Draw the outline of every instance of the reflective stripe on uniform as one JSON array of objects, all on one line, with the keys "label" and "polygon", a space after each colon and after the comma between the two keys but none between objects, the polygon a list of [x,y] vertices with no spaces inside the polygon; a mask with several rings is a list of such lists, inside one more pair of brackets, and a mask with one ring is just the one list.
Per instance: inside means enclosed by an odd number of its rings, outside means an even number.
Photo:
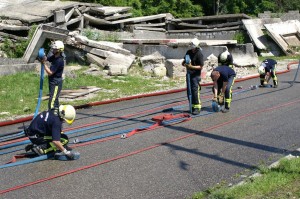
[{"label": "reflective stripe on uniform", "polygon": [[53,109],[54,107],[54,105],[58,91],[58,86],[55,86],[54,92],[52,97],[50,105],[51,107],[49,108]]}]

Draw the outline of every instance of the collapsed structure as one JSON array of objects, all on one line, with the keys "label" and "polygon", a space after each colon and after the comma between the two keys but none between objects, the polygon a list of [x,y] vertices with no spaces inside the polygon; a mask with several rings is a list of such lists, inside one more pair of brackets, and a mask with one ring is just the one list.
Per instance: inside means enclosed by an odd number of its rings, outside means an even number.
[{"label": "collapsed structure", "polygon": [[[108,70],[109,75],[124,75],[137,57],[147,57],[141,60],[146,60],[149,56],[162,61],[157,63],[143,61],[145,70],[155,71],[163,71],[159,76],[167,75],[171,77],[176,76],[180,61],[173,60],[180,60],[185,52],[191,38],[196,37],[201,40],[201,46],[205,58],[209,59],[228,49],[232,53],[236,66],[252,66],[258,63],[257,52],[261,55],[273,55],[277,56],[282,53],[287,54],[295,54],[300,44],[300,36],[299,11],[292,11],[279,18],[272,18],[269,12],[262,13],[257,20],[243,14],[232,14],[216,16],[208,16],[176,19],[169,13],[140,17],[132,17],[131,7],[112,7],[96,4],[61,1],[24,0],[12,1],[0,4],[1,19],[0,24],[0,42],[8,38],[15,41],[27,40],[29,30],[35,25],[39,24],[33,37],[22,59],[16,60],[19,65],[34,63],[39,48],[43,46],[46,39],[57,39],[64,40],[69,50],[69,59],[84,56],[88,62]],[[81,35],[83,31],[88,28],[101,34],[108,31],[118,35],[117,42],[95,41]],[[251,43],[243,44],[238,44],[236,38],[237,33],[250,38]],[[0,58],[2,63],[0,67],[7,68],[7,59]]]}]

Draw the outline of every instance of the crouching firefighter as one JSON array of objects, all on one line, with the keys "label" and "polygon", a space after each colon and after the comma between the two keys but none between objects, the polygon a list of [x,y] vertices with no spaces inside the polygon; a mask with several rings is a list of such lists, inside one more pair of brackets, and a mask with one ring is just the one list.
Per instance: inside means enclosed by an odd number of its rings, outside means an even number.
[{"label": "crouching firefighter", "polygon": [[276,71],[277,61],[273,59],[265,59],[261,64],[258,70],[260,77],[260,87],[267,87],[269,82],[272,77],[273,81],[273,85],[275,89],[276,88],[278,87],[278,79],[276,73]]},{"label": "crouching firefighter", "polygon": [[224,52],[219,56],[222,58],[221,65],[214,69],[211,74],[211,77],[213,81],[213,86],[212,90],[214,95],[213,100],[213,101],[218,102],[219,105],[224,105],[224,97],[225,99],[225,109],[222,110],[223,114],[229,112],[230,107],[232,99],[232,86],[233,86],[236,75],[235,71],[230,67],[226,65],[226,61],[229,57],[229,53],[228,52]]},{"label": "crouching firefighter", "polygon": [[31,150],[37,154],[42,155],[52,152],[56,152],[54,158],[60,159],[56,157],[64,156],[70,159],[76,159],[76,154],[78,157],[78,152],[73,152],[67,145],[69,141],[67,135],[61,133],[62,131],[62,125],[65,120],[68,124],[72,124],[76,116],[76,112],[73,106],[69,105],[60,105],[58,113],[52,110],[44,111],[37,115],[33,120],[27,129],[25,129],[25,133],[32,143],[32,144],[26,146],[25,149],[27,151]]}]

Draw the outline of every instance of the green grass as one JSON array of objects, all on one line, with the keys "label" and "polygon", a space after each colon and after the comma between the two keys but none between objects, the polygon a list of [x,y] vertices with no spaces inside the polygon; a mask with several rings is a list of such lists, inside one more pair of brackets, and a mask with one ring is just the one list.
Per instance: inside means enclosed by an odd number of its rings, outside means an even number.
[{"label": "green grass", "polygon": [[[92,99],[78,100],[63,102],[61,99],[61,103],[67,103],[73,105],[80,105],[92,102],[113,99],[145,93],[166,90],[178,87],[185,87],[184,80],[183,78],[182,81],[174,80],[164,80],[161,78],[156,78],[148,76],[144,77],[145,74],[140,75],[140,71],[135,68],[133,72],[126,76],[120,76],[108,77],[87,75],[83,73],[88,67],[84,67],[80,70],[76,71],[72,71],[71,75],[67,75],[63,84],[63,89],[78,89],[83,86],[95,86],[101,88]],[[40,88],[40,75],[34,72],[27,72],[25,73],[19,73],[12,75],[0,76],[1,91],[0,102],[0,120],[10,119],[18,115],[22,116],[25,115],[30,115],[34,113]],[[48,78],[45,76],[43,88],[43,96],[48,95]],[[42,101],[40,111],[47,109],[48,100]]]},{"label": "green grass", "polygon": [[300,198],[300,191],[299,187],[300,183],[300,158],[294,158],[289,160],[285,159],[281,160],[279,166],[272,168],[260,167],[259,172],[263,175],[259,177],[252,177],[247,180],[241,185],[230,187],[220,186],[208,189],[204,191],[194,194],[192,198],[195,199],[201,199],[205,198],[214,199],[259,199],[266,198],[264,199],[278,198],[282,199],[287,198]]}]

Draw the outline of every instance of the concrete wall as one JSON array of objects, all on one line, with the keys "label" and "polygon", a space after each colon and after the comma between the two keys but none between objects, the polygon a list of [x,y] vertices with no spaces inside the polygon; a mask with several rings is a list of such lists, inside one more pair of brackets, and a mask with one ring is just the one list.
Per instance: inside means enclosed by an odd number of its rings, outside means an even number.
[{"label": "concrete wall", "polygon": [[202,32],[184,33],[171,33],[167,34],[167,38],[170,39],[172,38],[177,39],[193,38],[196,37],[201,40],[230,40],[234,39],[234,35],[235,35],[237,31],[221,31],[219,32]]},{"label": "concrete wall", "polygon": [[18,64],[10,65],[12,64],[4,65],[0,65],[0,76],[7,75],[9,75],[14,74],[18,72],[22,72],[35,71],[41,65],[38,63],[32,63],[28,64],[26,63],[24,64]]}]

